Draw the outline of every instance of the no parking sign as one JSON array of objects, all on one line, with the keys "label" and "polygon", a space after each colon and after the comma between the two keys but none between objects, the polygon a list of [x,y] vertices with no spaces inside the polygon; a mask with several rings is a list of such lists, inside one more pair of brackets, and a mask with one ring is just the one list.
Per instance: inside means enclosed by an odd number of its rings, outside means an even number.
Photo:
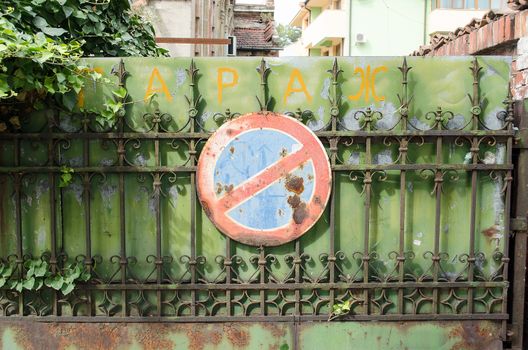
[{"label": "no parking sign", "polygon": [[290,117],[267,112],[247,114],[224,124],[212,135],[206,144],[198,162],[197,177],[197,188],[200,201],[207,215],[219,230],[235,240],[247,244],[257,246],[273,246],[285,243],[299,237],[315,224],[322,214],[328,201],[331,185],[331,171],[326,151],[317,136],[303,124]]}]

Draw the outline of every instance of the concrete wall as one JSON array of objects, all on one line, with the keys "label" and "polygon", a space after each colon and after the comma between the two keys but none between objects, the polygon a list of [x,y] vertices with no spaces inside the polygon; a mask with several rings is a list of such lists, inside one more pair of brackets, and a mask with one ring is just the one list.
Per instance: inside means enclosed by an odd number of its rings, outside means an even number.
[{"label": "concrete wall", "polygon": [[[187,38],[195,36],[192,29],[192,10],[193,2],[188,0],[150,0],[148,6],[154,15],[153,22],[157,37],[176,37]],[[168,49],[171,56],[182,56],[186,57],[193,56],[193,45],[181,44],[160,44],[160,46]]]},{"label": "concrete wall", "polygon": [[286,46],[279,52],[279,56],[281,57],[302,56],[308,56],[308,49],[304,48],[300,40],[296,42]]}]

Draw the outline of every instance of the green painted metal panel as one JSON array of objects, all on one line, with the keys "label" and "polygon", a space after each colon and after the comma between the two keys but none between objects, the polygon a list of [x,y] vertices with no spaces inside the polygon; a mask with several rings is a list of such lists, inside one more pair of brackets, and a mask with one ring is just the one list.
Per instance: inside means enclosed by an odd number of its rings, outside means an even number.
[{"label": "green painted metal panel", "polygon": [[[70,349],[118,349],[143,350],[156,349],[160,350],[177,349],[205,350],[214,349],[267,349],[286,350],[295,348],[294,325],[289,323],[240,323],[186,324],[182,325],[168,324],[108,324],[86,323],[82,324],[62,323],[56,324],[28,322],[10,322],[0,324],[0,349],[7,350],[52,348],[57,350]],[[299,325],[298,347],[305,350],[330,348],[341,349],[398,350],[402,349],[425,350],[477,350],[481,349],[494,350],[503,349],[498,337],[501,329],[497,323],[489,322],[448,322],[409,323],[396,322],[388,323],[343,322],[307,323]]]}]

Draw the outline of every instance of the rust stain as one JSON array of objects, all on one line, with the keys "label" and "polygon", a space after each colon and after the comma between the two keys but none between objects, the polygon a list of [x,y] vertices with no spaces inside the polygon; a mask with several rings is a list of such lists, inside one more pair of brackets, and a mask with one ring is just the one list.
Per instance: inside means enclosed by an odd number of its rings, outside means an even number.
[{"label": "rust stain", "polygon": [[285,157],[289,154],[288,153],[287,149],[283,148],[282,149],[280,153],[280,156],[284,158]]},{"label": "rust stain", "polygon": [[301,177],[293,175],[287,175],[286,178],[285,186],[288,191],[297,194],[301,194],[304,190],[304,179]]},{"label": "rust stain", "polygon": [[210,208],[207,202],[203,201],[202,204],[202,208],[206,215],[214,222],[213,219],[213,215]]},{"label": "rust stain", "polygon": [[23,322],[9,328],[14,329],[16,342],[26,350],[41,349],[48,349],[65,350],[74,346],[78,349],[111,349],[125,345],[132,345],[128,340],[129,335],[126,328],[122,326],[114,324],[67,324]]},{"label": "rust stain", "polygon": [[217,183],[216,185],[216,189],[215,191],[217,195],[221,194],[223,190],[223,187],[221,183]]},{"label": "rust stain", "polygon": [[229,150],[230,153],[233,154],[235,150],[234,146],[231,146]]},{"label": "rust stain", "polygon": [[234,188],[233,184],[229,184],[231,185],[226,185],[224,186],[224,190],[226,193],[230,193],[233,189]]},{"label": "rust stain", "polygon": [[135,338],[138,343],[142,345],[143,349],[147,350],[166,349],[174,349],[174,344],[172,340],[168,339],[169,331],[169,326],[160,324],[155,326],[151,325],[143,326],[141,327],[141,331],[135,334]]},{"label": "rust stain", "polygon": [[245,348],[249,345],[250,341],[250,336],[248,331],[243,329],[241,325],[234,327],[231,325],[224,325],[224,331],[230,343],[235,347]]},{"label": "rust stain", "polygon": [[293,209],[298,208],[301,203],[301,200],[299,196],[297,195],[292,195],[294,196],[289,196],[287,201],[288,203]]},{"label": "rust stain", "polygon": [[189,350],[200,350],[204,349],[206,344],[211,344],[215,346],[219,344],[222,339],[222,335],[219,331],[215,330],[204,330],[200,329],[194,325],[185,325],[186,329],[186,333],[189,340]]},{"label": "rust stain", "polygon": [[262,326],[264,329],[269,330],[274,338],[281,338],[285,336],[286,336],[286,328],[278,325],[274,323],[263,323]]},{"label": "rust stain", "polygon": [[499,237],[496,235],[500,233],[499,226],[497,225],[493,225],[483,230],[482,233],[483,234],[490,239],[494,239]]},{"label": "rust stain", "polygon": [[500,340],[494,335],[492,330],[477,323],[462,323],[460,326],[453,329],[449,332],[449,338],[454,338],[458,340],[450,350],[490,350],[501,349],[502,347]]},{"label": "rust stain", "polygon": [[306,203],[303,202],[298,195],[292,195],[294,196],[289,196],[287,201],[293,210],[293,214],[292,217],[295,223],[299,225],[300,224],[305,220],[308,215],[308,211],[307,208]]}]

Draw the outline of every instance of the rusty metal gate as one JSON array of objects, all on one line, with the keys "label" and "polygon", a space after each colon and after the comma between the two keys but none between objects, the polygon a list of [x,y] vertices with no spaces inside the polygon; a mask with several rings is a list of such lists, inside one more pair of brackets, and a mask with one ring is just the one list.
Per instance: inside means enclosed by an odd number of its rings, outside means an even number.
[{"label": "rusty metal gate", "polygon": [[[58,348],[82,344],[110,348],[133,343],[148,348],[178,347],[319,348],[323,346],[373,348],[499,349],[508,340],[511,212],[514,129],[513,101],[508,91],[510,59],[501,57],[423,58],[343,58],[219,59],[88,59],[84,62],[127,91],[113,96],[125,106],[105,123],[84,110],[100,105],[113,91],[104,84],[89,84],[79,95],[75,112],[48,110],[21,117],[20,128],[0,133],[0,248],[2,267],[13,266],[13,273],[5,279],[16,281],[36,272],[26,261],[45,261],[53,274],[76,262],[88,281],[77,281],[74,291],[6,283],[0,290],[0,335],[5,347],[38,348],[43,345]],[[327,208],[314,227],[297,240],[275,247],[251,247],[225,237],[208,219],[197,199],[196,166],[207,138],[222,124],[254,111],[272,111],[295,118],[313,130],[327,150],[332,173],[331,194]],[[125,330],[115,323],[102,328],[93,322],[148,322]],[[65,322],[61,339],[54,334],[59,326],[45,322]],[[89,322],[81,332],[72,322]]]}]

